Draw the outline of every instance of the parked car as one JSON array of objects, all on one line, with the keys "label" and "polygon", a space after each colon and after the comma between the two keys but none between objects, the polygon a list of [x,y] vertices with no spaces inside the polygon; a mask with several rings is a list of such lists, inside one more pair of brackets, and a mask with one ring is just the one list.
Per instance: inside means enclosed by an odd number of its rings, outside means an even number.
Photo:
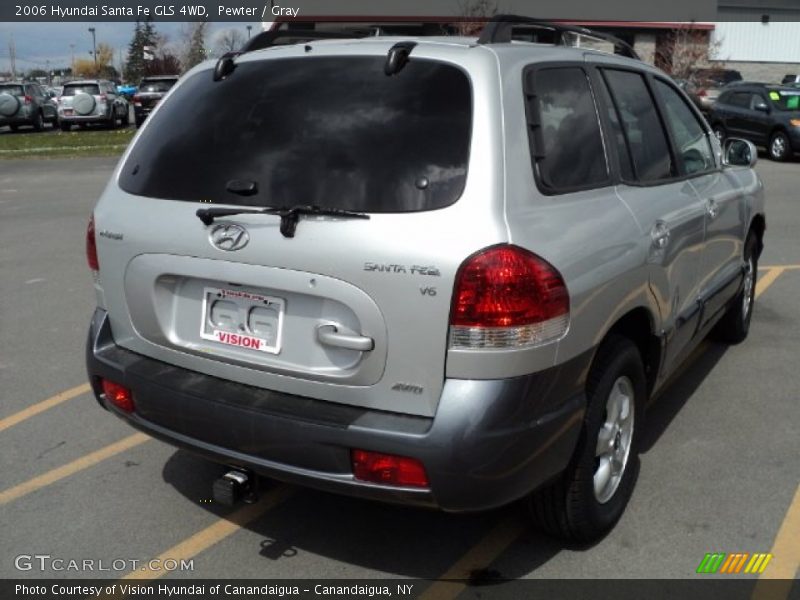
[{"label": "parked car", "polygon": [[121,84],[117,85],[117,92],[131,102],[138,89],[136,85],[128,83],[129,84]]},{"label": "parked car", "polygon": [[725,91],[718,99],[710,114],[709,119],[718,138],[722,140],[729,136],[737,137],[749,140],[757,146],[766,148],[771,159],[778,161],[788,160],[793,154],[800,151],[800,89],[784,86],[761,84],[740,85]]},{"label": "parked car", "polygon": [[102,124],[112,128],[119,124],[126,127],[129,123],[129,106],[126,100],[118,94],[112,81],[105,80],[80,80],[66,83],[59,99],[59,120],[62,131],[69,131],[73,125]]},{"label": "parked car", "polygon": [[722,88],[732,83],[743,80],[741,74],[738,70],[725,69],[706,68],[696,70],[692,73],[690,78],[695,84],[697,88],[696,94],[700,101],[704,112],[708,112],[714,104],[720,93]]},{"label": "parked car", "polygon": [[17,131],[20,126],[30,126],[37,131],[43,130],[45,123],[56,124],[58,118],[56,105],[39,84],[27,82],[5,82],[0,84],[0,126],[7,125],[13,131]]},{"label": "parked car", "polygon": [[704,110],[703,104],[698,94],[699,91],[697,87],[692,81],[685,79],[674,79],[675,82],[681,90],[683,90],[690,99],[700,111]]},{"label": "parked car", "polygon": [[800,83],[800,74],[788,74],[784,76],[781,82],[784,85],[796,84]]},{"label": "parked car", "polygon": [[166,94],[175,84],[179,80],[179,75],[164,75],[160,76],[152,76],[144,78],[138,86],[138,90],[133,100],[136,128],[141,127],[144,121],[147,117]]},{"label": "parked car", "polygon": [[85,242],[99,302],[88,333],[87,368],[99,404],[140,430],[233,468],[214,489],[216,499],[230,501],[228,490],[252,480],[253,472],[338,493],[459,512],[489,509],[526,497],[545,530],[571,539],[596,540],[619,520],[635,484],[646,404],[709,331],[732,343],[748,336],[765,225],[764,201],[751,142],[728,139],[723,150],[697,109],[666,74],[638,60],[587,49],[511,41],[513,33],[500,16],[491,21],[479,38],[409,39],[315,40],[258,51],[269,39],[256,35],[243,53],[200,65],[182,78],[136,138],[95,207]]}]

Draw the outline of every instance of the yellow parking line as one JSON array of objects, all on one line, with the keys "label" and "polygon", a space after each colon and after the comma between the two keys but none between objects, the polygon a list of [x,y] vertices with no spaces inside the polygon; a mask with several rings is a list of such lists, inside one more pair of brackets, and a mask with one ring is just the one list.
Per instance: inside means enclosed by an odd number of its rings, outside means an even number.
[{"label": "yellow parking line", "polygon": [[788,597],[800,566],[800,486],[799,484],[777,534],[771,550],[772,558],[768,566],[760,575],[752,596],[752,600],[778,600]]},{"label": "yellow parking line", "polygon": [[756,287],[755,296],[757,298],[766,291],[784,271],[787,267],[771,267],[763,277],[758,278]]},{"label": "yellow parking line", "polygon": [[6,490],[0,493],[0,506],[39,490],[58,481],[97,464],[102,461],[151,439],[150,437],[142,433],[137,433],[77,459],[69,463]]},{"label": "yellow parking line", "polygon": [[796,270],[800,269],[800,265],[767,265],[765,266],[759,266],[759,269],[764,269],[769,270],[778,268],[782,269],[791,270]]},{"label": "yellow parking line", "polygon": [[0,420],[0,432],[51,408],[90,391],[92,387],[87,383],[85,383],[62,392],[35,404],[25,409]]},{"label": "yellow parking line", "polygon": [[[153,560],[161,564],[167,560],[186,561],[223,540],[287,499],[296,491],[292,488],[284,485],[280,485],[262,496],[255,504],[245,506],[229,515],[219,519],[211,525],[165,551]],[[139,570],[132,571],[121,579],[126,580],[144,579],[149,580],[159,578],[170,573],[162,569],[158,570],[150,570],[149,565]]]},{"label": "yellow parking line", "polygon": [[508,518],[493,528],[479,543],[474,546],[465,554],[431,585],[423,591],[418,600],[454,600],[467,586],[466,581],[473,570],[485,568],[500,556],[521,534],[525,529],[525,524],[521,522],[519,518]]}]

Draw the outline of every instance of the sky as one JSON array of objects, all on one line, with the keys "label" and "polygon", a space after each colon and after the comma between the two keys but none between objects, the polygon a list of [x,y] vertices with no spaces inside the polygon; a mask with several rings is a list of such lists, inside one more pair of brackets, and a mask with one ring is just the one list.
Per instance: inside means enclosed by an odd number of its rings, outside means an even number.
[{"label": "sky", "polygon": [[[91,59],[92,36],[88,29],[93,26],[96,30],[97,43],[105,42],[115,49],[114,66],[119,67],[120,50],[124,59],[127,55],[127,49],[132,37],[135,23],[130,22],[74,23],[20,23],[0,22],[0,71],[10,71],[9,48],[12,36],[16,47],[16,58],[17,71],[26,71],[32,68],[46,69],[48,60],[51,70],[69,66],[71,62],[71,44],[74,44],[74,55],[76,59],[81,58]],[[227,29],[238,29],[246,39],[247,33],[246,25],[252,25],[252,35],[261,30],[261,22],[244,23],[224,22],[209,22],[207,46],[213,48],[218,37]],[[155,22],[156,31],[166,35],[169,44],[179,45],[188,24],[169,22]]]}]

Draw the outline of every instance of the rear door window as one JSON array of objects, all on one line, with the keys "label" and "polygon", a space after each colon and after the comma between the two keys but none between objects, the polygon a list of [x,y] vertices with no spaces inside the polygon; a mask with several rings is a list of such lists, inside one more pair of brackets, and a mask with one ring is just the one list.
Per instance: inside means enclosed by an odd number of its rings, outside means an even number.
[{"label": "rear door window", "polygon": [[173,87],[177,80],[143,80],[139,87],[139,92],[150,93],[163,93],[168,91]]},{"label": "rear door window", "polygon": [[0,85],[0,93],[5,93],[14,96],[24,96],[23,86],[18,85]]},{"label": "rear door window", "polygon": [[534,68],[526,72],[525,92],[528,98],[527,107],[534,162],[534,168],[538,183],[547,192],[563,192],[594,187],[610,183],[609,175],[598,115],[588,77],[582,67]]},{"label": "rear door window", "polygon": [[[121,171],[120,186],[129,193],[159,198],[253,206],[284,206],[305,205],[373,212],[402,212],[437,209],[456,202],[465,186],[471,137],[472,99],[470,80],[461,69],[441,62],[414,57],[394,76],[384,74],[385,56],[354,56],[350,57],[309,57],[241,62],[227,79],[215,82],[210,70],[199,72],[183,82],[142,131]],[[252,182],[255,194],[238,195],[226,189],[233,180]]]},{"label": "rear door window", "polygon": [[658,115],[654,102],[644,78],[640,73],[605,68],[603,72],[609,86],[624,132],[628,148],[633,161],[635,176],[640,182],[652,182],[673,177],[678,174],[673,162],[666,135]]}]

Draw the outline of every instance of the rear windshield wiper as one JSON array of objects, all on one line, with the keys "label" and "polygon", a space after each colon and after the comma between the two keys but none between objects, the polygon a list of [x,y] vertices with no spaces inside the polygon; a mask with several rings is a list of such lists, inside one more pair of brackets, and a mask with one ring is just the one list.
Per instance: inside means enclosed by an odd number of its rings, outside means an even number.
[{"label": "rear windshield wiper", "polygon": [[300,215],[320,215],[346,218],[367,219],[371,217],[367,214],[343,209],[322,207],[314,205],[300,205],[292,207],[267,207],[259,209],[236,208],[232,209],[222,208],[197,209],[196,216],[207,226],[211,225],[216,218],[241,214],[271,214],[281,216],[280,231],[283,236],[289,238],[294,237]]}]

